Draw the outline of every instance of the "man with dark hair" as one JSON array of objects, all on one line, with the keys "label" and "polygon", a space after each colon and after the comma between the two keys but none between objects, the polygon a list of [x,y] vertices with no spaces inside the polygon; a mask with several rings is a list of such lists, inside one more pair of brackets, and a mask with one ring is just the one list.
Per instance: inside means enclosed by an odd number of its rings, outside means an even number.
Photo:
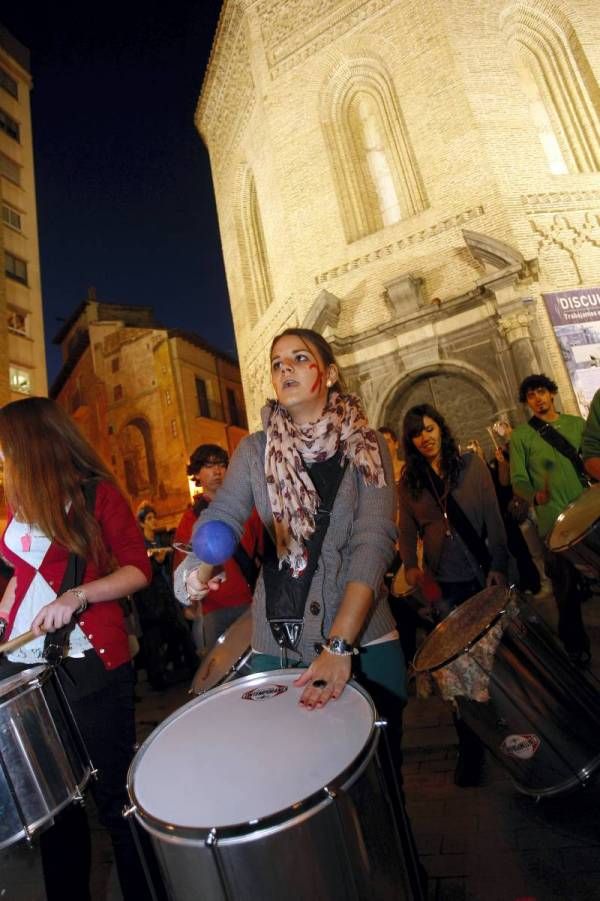
[{"label": "man with dark hair", "polygon": [[[530,410],[532,415],[528,423],[520,426],[512,432],[510,457],[512,486],[515,493],[534,505],[541,538],[545,539],[550,532],[559,514],[582,493],[587,484],[580,453],[585,422],[581,417],[557,412],[554,401],[558,389],[555,383],[544,374],[535,374],[524,379],[519,390],[519,398]],[[581,602],[587,592],[587,587],[581,575],[565,557],[545,549],[546,572],[551,581],[559,615],[558,630],[562,643],[574,663],[583,666],[590,665],[590,641],[584,628],[581,613]]]},{"label": "man with dark hair", "polygon": [[[218,589],[209,593],[201,603],[185,608],[185,615],[194,619],[193,630],[195,644],[199,651],[210,650],[219,636],[245,611],[252,600],[254,587],[258,571],[257,561],[262,557],[263,545],[263,525],[254,509],[247,522],[239,544],[232,558],[226,561],[223,566],[225,578]],[[194,481],[199,490],[191,507],[183,513],[175,534],[175,541],[179,543],[190,542],[195,520],[214,498],[223,481],[229,462],[228,453],[216,444],[203,444],[196,448],[192,454],[186,472]],[[174,561],[174,570],[184,557],[177,554]]]}]

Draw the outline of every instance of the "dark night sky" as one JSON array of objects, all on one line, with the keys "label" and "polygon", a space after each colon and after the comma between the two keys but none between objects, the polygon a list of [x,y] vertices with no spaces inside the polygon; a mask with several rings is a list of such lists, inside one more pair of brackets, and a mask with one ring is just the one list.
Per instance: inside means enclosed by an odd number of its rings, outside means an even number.
[{"label": "dark night sky", "polygon": [[192,121],[222,0],[120,1],[46,3],[22,0],[0,14],[1,22],[31,51],[34,88],[31,96],[34,136],[39,232],[49,376],[52,382],[60,365],[58,350],[50,343],[61,323],[87,295],[88,286],[94,286],[99,300],[154,306],[157,319],[166,326],[195,330],[218,348],[234,353],[235,346],[226,290],[208,157]]}]

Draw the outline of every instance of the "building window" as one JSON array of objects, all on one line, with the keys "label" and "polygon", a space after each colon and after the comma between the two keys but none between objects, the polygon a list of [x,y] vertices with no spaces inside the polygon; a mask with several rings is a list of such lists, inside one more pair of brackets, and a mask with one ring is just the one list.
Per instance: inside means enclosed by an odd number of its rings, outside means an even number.
[{"label": "building window", "polygon": [[202,378],[196,377],[195,382],[199,413],[200,416],[210,418],[210,411],[208,399],[206,383]]},{"label": "building window", "polygon": [[8,309],[7,314],[7,323],[9,331],[11,331],[26,336],[28,333],[28,314],[14,309]]},{"label": "building window", "polygon": [[512,47],[516,65],[529,105],[532,121],[547,159],[549,171],[553,174],[600,172],[600,88],[577,35],[570,21],[557,7],[538,0],[511,4],[501,16],[501,24]]},{"label": "building window", "polygon": [[13,208],[4,202],[2,205],[2,219],[4,224],[18,231],[22,231],[22,226],[21,215]]},{"label": "building window", "polygon": [[171,420],[170,424],[171,428],[171,433],[173,437],[177,437],[177,427],[176,420]]},{"label": "building window", "polygon": [[113,357],[111,361],[111,372],[114,373],[118,372],[120,368],[120,358],[118,357]]},{"label": "building window", "polygon": [[226,392],[230,423],[235,426],[243,427],[242,416],[237,404],[237,398],[234,390],[227,387]]},{"label": "building window", "polygon": [[251,323],[254,324],[266,311],[273,299],[273,295],[269,263],[260,207],[253,173],[248,166],[243,166],[241,173],[241,182],[239,192],[239,210],[237,226],[239,247],[242,263],[242,271],[246,288]]},{"label": "building window", "polygon": [[17,185],[21,185],[21,169],[18,164],[4,154],[0,153],[0,175],[5,177]]},{"label": "building window", "polygon": [[9,369],[9,378],[11,390],[20,393],[27,394],[31,394],[32,391],[31,376],[28,371],[11,366]]},{"label": "building window", "polygon": [[113,397],[114,401],[118,401],[122,399],[123,397],[123,388],[121,384],[117,384],[119,385],[114,386],[113,393]]},{"label": "building window", "polygon": [[417,214],[429,205],[394,86],[388,72],[378,60],[366,56],[344,60],[331,78],[323,97],[322,124],[330,155],[332,176],[334,181],[347,241],[351,242]]},{"label": "building window", "polygon": [[0,87],[16,99],[18,99],[18,85],[15,79],[2,68],[0,66]]},{"label": "building window", "polygon": [[20,130],[19,123],[10,116],[3,110],[0,107],[0,130],[4,131],[7,135],[18,142],[20,139]]},{"label": "building window", "polygon": [[27,263],[6,250],[5,253],[5,274],[9,277],[21,283],[26,285],[28,284],[27,269]]}]

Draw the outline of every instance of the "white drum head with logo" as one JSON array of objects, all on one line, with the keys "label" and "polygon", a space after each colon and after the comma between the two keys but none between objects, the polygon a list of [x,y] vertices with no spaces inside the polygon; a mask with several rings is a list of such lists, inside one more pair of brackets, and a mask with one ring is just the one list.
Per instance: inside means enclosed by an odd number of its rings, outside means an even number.
[{"label": "white drum head with logo", "polygon": [[146,741],[134,759],[128,779],[130,795],[137,809],[166,824],[199,829],[222,828],[271,816],[304,800],[325,787],[350,765],[364,748],[373,730],[375,711],[371,700],[352,684],[348,685],[340,698],[321,709],[308,710],[298,704],[302,690],[292,685],[302,670],[282,670],[245,677],[220,687],[192,701],[165,721]]}]

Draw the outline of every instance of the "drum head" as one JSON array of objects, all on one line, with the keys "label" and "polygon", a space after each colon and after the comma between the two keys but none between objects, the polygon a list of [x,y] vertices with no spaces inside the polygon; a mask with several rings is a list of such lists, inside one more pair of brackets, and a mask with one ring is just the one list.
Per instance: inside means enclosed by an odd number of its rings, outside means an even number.
[{"label": "drum head", "polygon": [[207,830],[251,823],[289,809],[321,790],[349,767],[367,743],[374,727],[375,709],[369,697],[355,685],[349,684],[340,698],[320,710],[309,711],[298,704],[302,690],[292,685],[302,670],[281,670],[246,677],[224,685],[190,702],[164,722],[147,740],[136,755],[128,776],[129,795],[142,816],[146,815],[167,825]]},{"label": "drum head", "polygon": [[40,679],[45,674],[44,679],[50,677],[51,671],[49,667],[42,665],[28,668],[6,679],[0,681],[0,704],[8,700],[23,691],[26,686],[35,679]]},{"label": "drum head", "polygon": [[209,653],[203,660],[192,682],[191,691],[196,694],[200,694],[209,690],[223,682],[236,666],[248,654],[251,644],[252,622],[252,612],[250,606],[219,638]]},{"label": "drum head", "polygon": [[495,586],[484,589],[463,603],[444,619],[428,637],[416,654],[413,665],[416,672],[432,671],[446,665],[459,656],[481,638],[496,621],[506,606],[511,596],[507,589]]},{"label": "drum head", "polygon": [[575,544],[586,535],[600,517],[600,484],[593,486],[582,493],[578,499],[569,505],[557,518],[548,538],[548,545],[551,551],[560,552]]}]

